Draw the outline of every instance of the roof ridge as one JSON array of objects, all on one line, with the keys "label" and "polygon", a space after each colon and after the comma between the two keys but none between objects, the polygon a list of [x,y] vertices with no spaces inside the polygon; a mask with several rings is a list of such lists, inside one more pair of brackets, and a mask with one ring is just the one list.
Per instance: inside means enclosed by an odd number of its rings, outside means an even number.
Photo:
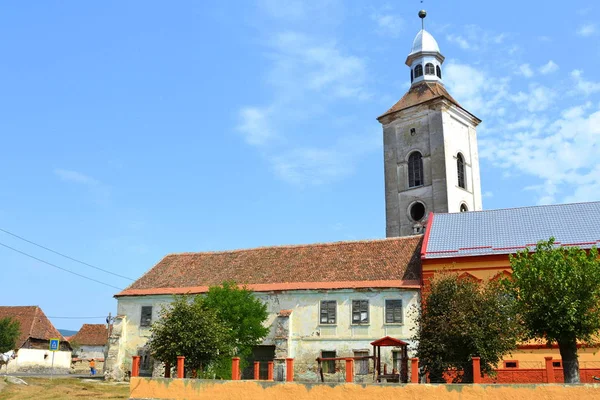
[{"label": "roof ridge", "polygon": [[[538,208],[542,208],[564,206],[572,205],[591,204],[600,204],[600,201],[587,201],[589,202],[584,202],[564,203],[556,204],[536,205],[526,206],[510,207],[494,209],[484,210],[476,210],[465,212],[468,213],[473,213],[490,212],[499,211],[514,210],[521,209]],[[435,215],[454,214],[461,214],[459,213],[441,213],[437,212],[439,213],[434,213]]]},{"label": "roof ridge", "polygon": [[264,246],[226,250],[202,251],[192,252],[169,253],[162,258],[170,256],[192,255],[199,254],[219,254],[249,251],[267,249],[282,249],[291,248],[314,247],[316,246],[321,247],[325,247],[337,245],[342,245],[360,243],[368,243],[389,241],[393,241],[395,240],[400,241],[418,238],[424,236],[421,234],[414,235],[399,237],[391,237],[371,239],[366,239],[346,241],[326,242],[309,243],[299,244],[270,245]]}]

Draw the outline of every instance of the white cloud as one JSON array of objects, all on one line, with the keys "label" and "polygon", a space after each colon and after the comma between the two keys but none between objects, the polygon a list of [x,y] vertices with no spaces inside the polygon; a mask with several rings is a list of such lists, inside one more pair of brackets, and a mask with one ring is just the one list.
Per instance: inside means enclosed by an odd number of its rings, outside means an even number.
[{"label": "white cloud", "polygon": [[493,192],[489,191],[487,191],[483,193],[483,198],[492,198],[493,196]]},{"label": "white cloud", "polygon": [[270,117],[271,111],[269,108],[249,107],[244,107],[239,111],[240,121],[238,129],[245,137],[247,143],[252,145],[261,146],[267,144],[276,137],[270,125]]},{"label": "white cloud", "polygon": [[55,169],[54,172],[61,180],[69,182],[91,186],[95,186],[99,184],[98,181],[91,177],[76,171],[61,169]]},{"label": "white cloud", "polygon": [[511,100],[520,105],[526,105],[528,112],[537,112],[546,110],[553,104],[558,94],[553,89],[543,86],[535,84],[530,84],[528,92],[519,92],[515,95],[511,96]]},{"label": "white cloud", "polygon": [[110,198],[110,188],[101,182],[89,176],[77,171],[57,168],[53,171],[56,176],[63,181],[80,185],[85,186],[93,196],[95,201],[99,203],[104,203]]},{"label": "white cloud", "polygon": [[523,64],[519,66],[517,73],[518,74],[522,75],[528,78],[533,76],[534,74],[529,64]]},{"label": "white cloud", "polygon": [[319,147],[304,147],[292,149],[282,154],[275,155],[271,159],[274,170],[279,177],[289,183],[301,186],[310,185],[321,185],[341,178],[354,172],[356,158],[367,152],[381,148],[381,139],[379,134],[367,134],[362,136],[349,136],[339,141],[333,146],[327,148]]},{"label": "white cloud", "polygon": [[[347,176],[353,172],[361,157],[381,146],[381,137],[377,135],[376,145],[372,139],[372,135],[360,135],[360,132],[369,132],[371,125],[358,126],[344,123],[342,118],[327,118],[331,108],[343,101],[349,110],[362,104],[372,96],[369,87],[370,80],[367,67],[366,59],[345,48],[330,34],[315,34],[316,28],[325,22],[315,19],[313,15],[331,15],[332,1],[321,1],[292,3],[294,11],[290,13],[279,9],[279,3],[272,1],[262,1],[263,11],[268,17],[278,19],[266,29],[263,45],[268,65],[264,73],[272,99],[264,106],[247,105],[238,111],[239,121],[237,128],[248,144],[258,148],[278,178],[295,185],[302,186],[324,184]],[[377,15],[374,19],[383,34],[394,35],[401,29],[402,20],[386,11],[386,15]],[[319,135],[320,130],[340,130],[340,123],[345,125],[340,139],[332,143],[330,135]],[[286,21],[294,17],[294,31]],[[313,121],[323,121],[315,125]]]},{"label": "white cloud", "polygon": [[477,115],[483,116],[502,115],[507,111],[498,105],[507,95],[508,78],[495,78],[488,76],[486,72],[482,69],[465,64],[450,62],[445,68],[444,80],[453,96],[468,110]]},{"label": "white cloud", "polygon": [[274,86],[278,86],[285,91],[292,92],[302,91],[307,89],[315,91],[326,91],[328,95],[342,98],[349,97],[360,99],[366,99],[370,97],[365,85],[367,75],[365,62],[362,58],[352,55],[345,54],[334,41],[317,40],[306,34],[288,31],[274,35],[270,43],[273,52],[271,56],[274,61],[274,66],[269,75],[269,80]]},{"label": "white cloud", "polygon": [[446,39],[450,42],[457,44],[459,47],[466,50],[471,48],[471,47],[467,39],[459,35],[452,34],[448,34],[447,36],[446,34]]},{"label": "white cloud", "polygon": [[597,27],[596,25],[591,23],[587,23],[582,25],[578,28],[577,33],[579,36],[587,37],[593,35],[597,33]]},{"label": "white cloud", "polygon": [[544,65],[539,68],[540,73],[545,74],[543,75],[549,74],[555,72],[559,69],[558,65],[551,60],[549,60],[547,64]]},{"label": "white cloud", "polygon": [[570,73],[572,78],[575,82],[575,91],[580,94],[583,94],[587,96],[600,91],[600,82],[586,81],[583,77],[583,71],[579,70],[574,70]]},{"label": "white cloud", "polygon": [[373,13],[370,18],[376,23],[377,27],[377,32],[382,35],[389,36],[393,38],[398,38],[404,26],[404,20],[398,15],[391,14],[387,14]]}]

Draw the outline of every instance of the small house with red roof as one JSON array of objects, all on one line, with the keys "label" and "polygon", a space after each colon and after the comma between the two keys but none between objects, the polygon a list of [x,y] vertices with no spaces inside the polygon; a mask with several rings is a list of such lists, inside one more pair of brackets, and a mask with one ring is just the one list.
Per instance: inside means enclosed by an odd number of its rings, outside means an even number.
[{"label": "small house with red roof", "polygon": [[[208,288],[232,280],[252,290],[268,307],[269,317],[266,324],[271,330],[261,345],[255,348],[254,360],[275,360],[275,379],[284,380],[285,357],[295,357],[295,375],[300,379],[317,380],[316,358],[359,357],[370,355],[371,342],[387,335],[411,344],[414,313],[409,311],[419,305],[421,235],[406,237],[358,241],[286,246],[277,246],[228,251],[172,254],[168,255],[130,286],[115,296],[118,301],[118,315],[112,329],[106,365],[107,375],[119,379],[128,371],[132,355],[141,355],[142,373],[161,373],[159,365],[152,360],[145,346],[150,336],[150,325],[155,321],[162,306],[169,304],[177,294],[204,294]],[[400,364],[407,354],[399,349],[394,353],[391,349],[382,355],[382,360],[388,364],[391,372],[394,363]],[[357,380],[372,380],[373,365],[365,361],[358,368]],[[334,363],[325,363],[325,380],[338,379]]]},{"label": "small house with red roof", "polygon": [[[533,250],[538,242],[554,237],[556,246],[569,247],[576,246],[583,249],[588,249],[594,246],[600,247],[600,202],[548,205],[457,213],[431,213],[428,218],[428,224],[421,251],[423,296],[426,297],[431,280],[435,275],[445,271],[457,272],[461,277],[481,282],[510,276],[512,272],[509,259],[510,255],[527,248]],[[535,365],[540,368],[545,356],[553,357],[555,366],[560,367],[560,355],[557,347],[549,348],[542,343],[523,343],[517,351],[503,361],[504,366],[515,368]],[[580,364],[584,369],[587,363],[599,363],[600,357],[599,348],[588,348],[578,350]]]},{"label": "small house with red roof", "polygon": [[[0,318],[10,318],[20,324],[20,335],[16,344],[17,358],[8,364],[8,372],[33,372],[40,373],[49,372],[52,367],[53,354],[54,352],[54,372],[59,373],[68,373],[71,365],[71,346],[58,331],[38,306],[0,306]],[[59,351],[50,352],[50,339],[59,339]]]},{"label": "small house with red roof", "polygon": [[106,347],[108,340],[108,329],[106,324],[83,324],[80,330],[75,335],[71,336],[69,340],[74,350],[74,354],[77,358],[87,360],[94,359],[98,361],[104,359]]}]

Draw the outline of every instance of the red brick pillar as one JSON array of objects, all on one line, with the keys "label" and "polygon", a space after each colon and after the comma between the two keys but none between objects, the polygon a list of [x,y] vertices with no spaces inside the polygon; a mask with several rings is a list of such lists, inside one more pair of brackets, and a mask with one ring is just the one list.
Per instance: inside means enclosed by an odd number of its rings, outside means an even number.
[{"label": "red brick pillar", "polygon": [[164,377],[166,378],[170,378],[171,376],[171,366],[169,362],[165,362],[165,366]]},{"label": "red brick pillar", "polygon": [[411,383],[419,383],[419,359],[417,358],[411,358]]},{"label": "red brick pillar", "polygon": [[291,382],[294,380],[294,359],[292,358],[286,358],[286,381]]},{"label": "red brick pillar", "polygon": [[270,381],[273,381],[274,379],[274,362],[272,361],[268,361],[268,375],[267,379]]},{"label": "red brick pillar", "polygon": [[346,382],[353,382],[354,378],[354,361],[352,358],[348,358],[345,360],[346,364]]},{"label": "red brick pillar", "polygon": [[140,362],[141,356],[133,356],[132,359],[132,369],[131,376],[133,377],[137,377],[139,376],[139,372]]},{"label": "red brick pillar", "polygon": [[240,380],[240,358],[238,357],[233,357],[232,360],[232,380]]},{"label": "red brick pillar", "polygon": [[185,375],[184,366],[185,357],[183,356],[177,356],[177,378],[184,378]]},{"label": "red brick pillar", "polygon": [[482,380],[480,362],[480,357],[472,357],[473,369],[473,383],[481,383]]},{"label": "red brick pillar", "polygon": [[260,378],[260,363],[259,361],[255,361],[254,364],[254,380],[259,380]]},{"label": "red brick pillar", "polygon": [[546,369],[547,379],[546,378],[547,383],[555,383],[555,381],[554,370],[552,362],[552,358],[553,357],[549,356],[548,357],[544,357],[545,359],[545,365]]}]

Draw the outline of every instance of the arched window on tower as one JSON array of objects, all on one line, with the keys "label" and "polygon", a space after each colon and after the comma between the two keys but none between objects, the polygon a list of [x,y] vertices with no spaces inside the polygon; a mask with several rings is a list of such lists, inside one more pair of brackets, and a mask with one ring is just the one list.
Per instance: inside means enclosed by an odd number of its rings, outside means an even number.
[{"label": "arched window on tower", "polygon": [[422,65],[418,64],[414,69],[414,77],[415,79],[423,75],[423,69]]},{"label": "arched window on tower", "polygon": [[457,153],[457,170],[458,182],[458,186],[462,188],[466,188],[465,181],[465,176],[464,159],[461,153]]},{"label": "arched window on tower", "polygon": [[440,66],[436,66],[436,70],[437,76],[438,78],[442,79],[441,70]]},{"label": "arched window on tower", "polygon": [[412,83],[414,79],[413,75],[413,71],[411,68],[410,75],[411,83]]},{"label": "arched window on tower", "polygon": [[408,167],[409,187],[415,187],[423,185],[423,165],[422,156],[420,152],[416,151],[411,153],[408,159]]},{"label": "arched window on tower", "polygon": [[468,212],[468,208],[466,204],[464,203],[463,202],[460,206],[460,210],[461,214],[463,212]]},{"label": "arched window on tower", "polygon": [[427,63],[425,67],[425,74],[428,75],[435,75],[435,68],[433,64],[431,63]]}]

